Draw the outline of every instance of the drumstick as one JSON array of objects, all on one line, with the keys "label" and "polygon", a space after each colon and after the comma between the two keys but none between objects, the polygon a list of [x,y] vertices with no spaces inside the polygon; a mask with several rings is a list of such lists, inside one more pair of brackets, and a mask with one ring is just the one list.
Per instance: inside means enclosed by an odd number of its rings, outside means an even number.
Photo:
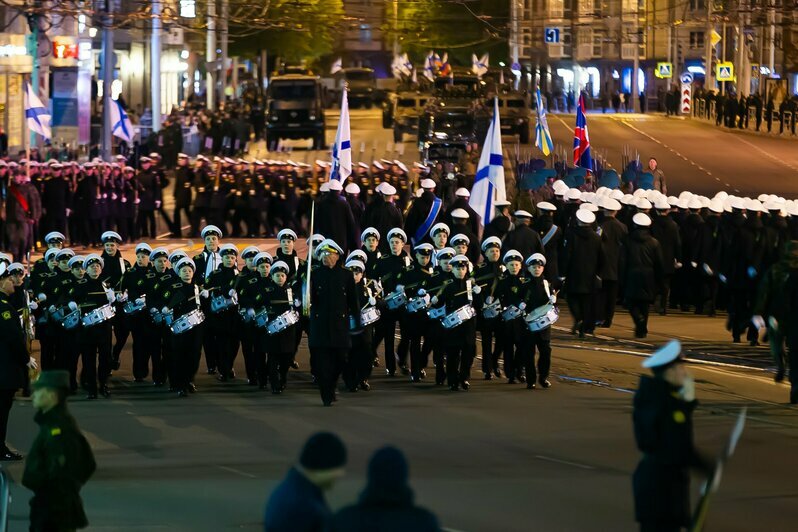
[{"label": "drumstick", "polygon": [[[464,294],[470,291],[470,290],[466,290],[453,294],[453,297],[456,296]],[[479,284],[476,286],[484,287],[482,286],[487,286],[488,283],[483,283],[485,284]],[[471,292],[473,290],[473,286],[471,290]]]}]

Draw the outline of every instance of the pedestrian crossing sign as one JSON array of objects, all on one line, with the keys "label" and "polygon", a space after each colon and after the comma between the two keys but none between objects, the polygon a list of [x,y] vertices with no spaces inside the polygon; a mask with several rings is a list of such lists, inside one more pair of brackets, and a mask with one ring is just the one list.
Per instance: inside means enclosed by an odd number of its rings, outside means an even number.
[{"label": "pedestrian crossing sign", "polygon": [[729,62],[719,62],[716,67],[716,79],[721,82],[730,81],[734,81],[734,68],[733,63]]},{"label": "pedestrian crossing sign", "polygon": [[658,62],[655,74],[657,78],[663,79],[667,79],[672,78],[673,67],[672,63],[668,62]]}]

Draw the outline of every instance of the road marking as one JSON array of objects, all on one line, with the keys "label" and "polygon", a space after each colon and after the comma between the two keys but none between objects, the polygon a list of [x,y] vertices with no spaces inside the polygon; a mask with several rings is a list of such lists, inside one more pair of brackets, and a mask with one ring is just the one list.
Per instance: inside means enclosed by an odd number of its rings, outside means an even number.
[{"label": "road marking", "polygon": [[251,479],[257,478],[256,476],[239,470],[228,466],[216,465],[217,468],[225,471],[233,473],[246,478],[253,478]]},{"label": "road marking", "polygon": [[751,147],[773,161],[782,165],[794,171],[798,171],[798,167],[795,166],[773,155],[765,150],[746,140],[737,135],[726,132],[728,134],[739,141]]},{"label": "road marking", "polygon": [[588,470],[592,470],[596,469],[595,467],[583,464],[578,463],[540,455],[536,455],[535,458],[545,461],[567,465],[579,468]]}]

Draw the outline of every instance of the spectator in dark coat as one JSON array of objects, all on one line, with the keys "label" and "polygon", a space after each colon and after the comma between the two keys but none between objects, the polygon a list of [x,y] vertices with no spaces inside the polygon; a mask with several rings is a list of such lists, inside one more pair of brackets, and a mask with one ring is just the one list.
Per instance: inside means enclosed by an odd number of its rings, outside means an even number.
[{"label": "spectator in dark coat", "polygon": [[593,228],[595,221],[595,214],[585,209],[579,209],[576,215],[578,225],[567,233],[562,264],[561,275],[565,277],[565,289],[567,293],[567,302],[574,321],[571,331],[584,338],[585,334],[592,333],[595,327],[595,321],[594,296],[601,282],[599,275],[604,263],[604,256],[600,238]]},{"label": "spectator in dark coat", "polygon": [[352,211],[347,201],[339,195],[342,188],[341,182],[333,179],[330,183],[330,191],[320,199],[316,207],[315,218],[314,222],[318,232],[333,240],[347,253],[360,247],[359,231],[356,225]]},{"label": "spectator in dark coat", "polygon": [[264,516],[264,532],[323,532],[329,524],[331,513],[324,496],[324,491],[331,489],[337,479],[343,475],[347,457],[346,449],[342,441],[332,433],[320,432],[312,436],[305,444],[301,453],[299,463],[290,469],[283,481],[275,488],[268,500]]},{"label": "spectator in dark coat", "polygon": [[361,494],[358,503],[344,508],[335,514],[328,529],[331,532],[435,532],[441,530],[436,518],[430,511],[415,505],[413,491],[408,485],[408,465],[402,452],[392,447],[384,447],[373,454],[368,467],[368,484]]},{"label": "spectator in dark coat", "polygon": [[679,227],[675,221],[668,214],[668,204],[659,202],[655,206],[657,214],[651,218],[651,234],[660,244],[663,262],[663,276],[661,282],[662,289],[657,298],[656,310],[661,315],[666,315],[669,303],[671,282],[678,265],[680,269],[682,262],[682,245]]},{"label": "spectator in dark coat", "polygon": [[[363,225],[366,227],[373,227],[379,231],[380,235],[387,235],[389,231],[395,227],[403,228],[403,219],[401,211],[397,208],[391,200],[396,191],[395,187],[388,184],[383,183],[378,186],[378,194],[366,208]],[[379,244],[379,250],[384,254],[389,253],[388,238],[381,238]]]},{"label": "spectator in dark coat", "polygon": [[660,291],[660,285],[663,274],[662,253],[660,245],[650,232],[651,220],[647,214],[639,213],[633,217],[634,228],[628,239],[626,247],[626,259],[624,265],[624,298],[635,325],[635,338],[645,338],[648,332],[647,328],[649,308],[655,297]]}]

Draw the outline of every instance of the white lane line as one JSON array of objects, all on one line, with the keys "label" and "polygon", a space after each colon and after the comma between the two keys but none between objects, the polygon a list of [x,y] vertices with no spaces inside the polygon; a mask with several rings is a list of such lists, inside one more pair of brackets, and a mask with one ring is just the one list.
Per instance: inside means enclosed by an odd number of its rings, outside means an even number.
[{"label": "white lane line", "polygon": [[[662,146],[667,149],[675,155],[688,162],[689,159],[673,148],[645,132],[634,126],[627,121],[622,119],[613,119],[626,126]],[[692,164],[705,173],[710,176],[712,176],[711,172],[699,164],[691,162]]]},{"label": "white lane line", "polygon": [[228,466],[216,465],[217,468],[225,471],[233,473],[246,478],[253,478],[251,479],[257,478],[256,476],[239,470]]},{"label": "white lane line", "polygon": [[588,470],[592,470],[596,469],[595,467],[559,459],[545,456],[541,455],[536,455],[535,458],[545,461],[572,466],[575,467]]}]

